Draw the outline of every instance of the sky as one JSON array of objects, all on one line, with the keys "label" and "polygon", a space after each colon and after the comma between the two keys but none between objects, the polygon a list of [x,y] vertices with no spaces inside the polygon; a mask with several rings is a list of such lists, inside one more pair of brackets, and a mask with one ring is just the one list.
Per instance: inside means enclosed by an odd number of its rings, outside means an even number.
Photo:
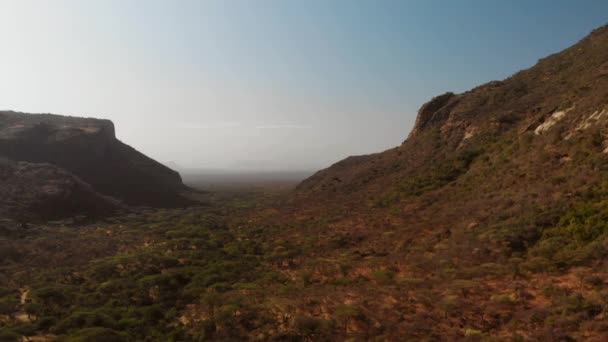
[{"label": "sky", "polygon": [[538,59],[572,45],[595,28],[608,22],[608,1],[446,0],[183,0],[179,1],[133,0],[52,0],[0,0],[0,109],[104,118],[114,121],[118,138],[161,162],[173,162],[184,168],[215,168],[285,170],[317,170],[348,156],[377,152],[399,145],[411,131],[418,108],[432,97],[448,91],[461,92],[491,80],[506,78],[520,69],[532,66]]}]

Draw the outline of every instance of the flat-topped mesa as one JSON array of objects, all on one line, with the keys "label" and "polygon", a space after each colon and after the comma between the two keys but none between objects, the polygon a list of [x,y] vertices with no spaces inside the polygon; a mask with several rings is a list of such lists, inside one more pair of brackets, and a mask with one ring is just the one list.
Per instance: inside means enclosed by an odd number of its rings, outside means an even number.
[{"label": "flat-topped mesa", "polygon": [[186,204],[190,202],[179,195],[181,191],[186,189],[179,174],[118,140],[115,135],[114,124],[109,120],[63,116],[50,114],[28,114],[12,112],[0,112],[0,155],[16,161],[24,161],[32,163],[50,163],[67,170],[91,185],[97,192],[124,200],[127,204],[161,206],[173,206]]},{"label": "flat-topped mesa", "polygon": [[[99,135],[109,140],[116,139],[114,125],[110,120],[93,118],[84,118],[51,114],[29,114],[10,111],[0,112],[0,138],[9,137],[16,138],[23,134],[32,130],[42,133],[52,133],[51,138],[64,139],[80,134],[87,135]],[[26,138],[31,138],[31,136],[26,136]]]}]

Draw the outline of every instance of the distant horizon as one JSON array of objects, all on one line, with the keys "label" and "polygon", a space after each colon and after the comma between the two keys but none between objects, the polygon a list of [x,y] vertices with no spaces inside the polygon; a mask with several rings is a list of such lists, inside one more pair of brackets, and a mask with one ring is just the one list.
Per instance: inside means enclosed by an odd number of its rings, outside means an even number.
[{"label": "distant horizon", "polygon": [[310,172],[313,173],[321,170],[307,169],[264,169],[242,168],[215,168],[197,167],[195,168],[183,168],[173,169],[176,171],[182,171],[179,173],[186,173],[191,172],[191,174],[195,174],[199,172],[202,172],[210,174],[223,173],[244,174],[247,173],[270,174],[279,173],[306,173]]},{"label": "distant horizon", "polygon": [[197,174],[201,173],[210,174],[226,173],[239,174],[255,173],[260,174],[289,173],[313,173],[319,171],[314,169],[293,169],[283,168],[285,169],[277,168],[255,168],[233,167],[185,167],[180,165],[175,168],[165,162],[160,163],[182,174]]},{"label": "distant horizon", "polygon": [[320,170],[348,156],[374,153],[398,146],[411,131],[419,106],[445,91],[462,92],[490,81],[503,79],[520,70],[533,66],[539,58],[561,51],[608,21],[608,1],[514,1],[503,3],[470,0],[468,6],[440,1],[283,1],[268,0],[263,7],[247,1],[184,1],[179,3],[160,1],[92,1],[58,0],[53,3],[5,0],[0,2],[0,40],[4,45],[0,67],[5,79],[0,89],[3,96],[0,106],[14,111],[112,119],[119,139],[160,162],[173,161],[187,168],[224,169]]}]

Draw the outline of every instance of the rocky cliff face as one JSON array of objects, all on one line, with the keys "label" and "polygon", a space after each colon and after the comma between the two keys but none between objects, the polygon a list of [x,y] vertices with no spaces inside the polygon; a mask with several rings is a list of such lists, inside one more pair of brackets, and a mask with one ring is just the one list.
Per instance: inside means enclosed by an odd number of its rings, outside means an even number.
[{"label": "rocky cliff face", "polygon": [[116,139],[112,122],[105,120],[70,117],[47,114],[28,114],[12,112],[0,112],[0,155],[13,160],[34,163],[49,163],[69,171],[90,185],[100,193],[118,198],[131,205],[178,206],[189,202],[178,194],[185,189],[178,173],[151,159]]}]

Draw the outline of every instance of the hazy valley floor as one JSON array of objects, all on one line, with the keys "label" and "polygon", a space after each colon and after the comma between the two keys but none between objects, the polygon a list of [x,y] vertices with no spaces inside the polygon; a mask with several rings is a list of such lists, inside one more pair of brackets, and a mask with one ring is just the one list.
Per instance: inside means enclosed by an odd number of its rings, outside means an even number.
[{"label": "hazy valley floor", "polygon": [[[2,231],[0,241],[0,341],[16,341],[26,336],[32,341],[171,341],[228,340],[456,340],[557,340],[566,336],[580,340],[604,340],[608,331],[608,323],[603,315],[607,294],[604,286],[607,274],[604,266],[570,268],[565,271],[534,268],[532,257],[511,258],[503,263],[486,263],[452,267],[435,265],[430,251],[417,253],[414,259],[401,253],[395,244],[404,233],[394,229],[386,229],[370,235],[340,229],[346,218],[356,228],[356,218],[347,213],[296,219],[282,188],[256,187],[239,190],[232,188],[205,193],[206,205],[181,209],[141,210],[121,216],[84,224],[57,222],[16,231]],[[374,224],[376,217],[366,218],[367,224]]]}]

